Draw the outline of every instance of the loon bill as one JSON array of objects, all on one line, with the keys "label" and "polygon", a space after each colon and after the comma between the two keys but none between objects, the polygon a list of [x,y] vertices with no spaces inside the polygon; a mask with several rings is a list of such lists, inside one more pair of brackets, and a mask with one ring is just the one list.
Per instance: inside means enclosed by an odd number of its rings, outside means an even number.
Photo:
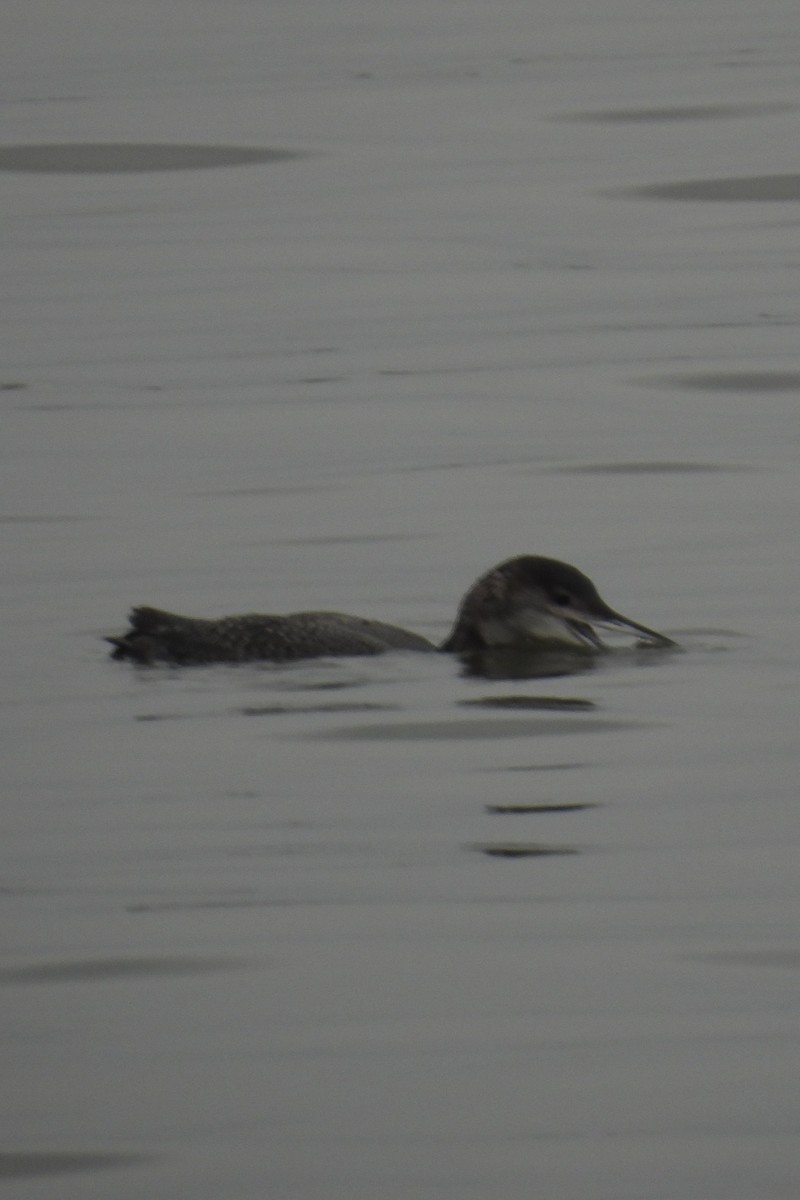
[{"label": "loon bill", "polygon": [[[366,656],[394,650],[436,651],[438,647],[421,636],[383,622],[332,612],[304,612],[286,615],[250,614],[213,619],[190,618],[149,607],[136,607],[130,613],[130,627],[124,634],[106,639],[113,645],[112,658],[146,664],[190,665],[223,662],[270,661],[281,662],[328,656]],[[572,566],[550,558],[523,555],[504,562],[478,579],[462,600],[453,629],[438,650],[460,654],[505,649],[533,650],[555,645],[592,651],[603,647],[593,625],[627,628],[643,636],[652,644],[664,647],[676,644],[671,639],[614,611],[603,601],[591,580]]]}]

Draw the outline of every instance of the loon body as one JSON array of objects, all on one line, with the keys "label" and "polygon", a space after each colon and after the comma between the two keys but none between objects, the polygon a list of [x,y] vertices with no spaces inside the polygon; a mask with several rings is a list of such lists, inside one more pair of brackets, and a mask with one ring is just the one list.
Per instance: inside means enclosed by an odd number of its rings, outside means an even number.
[{"label": "loon body", "polygon": [[148,607],[139,607],[132,610],[129,630],[121,636],[108,639],[114,647],[111,657],[149,664],[163,662],[179,665],[190,665],[219,662],[270,661],[280,662],[327,656],[355,656],[376,655],[393,649],[435,651],[436,647],[425,638],[389,624],[333,612],[304,612],[286,615],[247,614],[216,619],[190,618]]},{"label": "loon body", "polygon": [[[286,615],[249,614],[209,620],[187,617],[148,607],[133,608],[126,633],[107,639],[113,646],[112,658],[145,664],[162,663],[189,665],[221,662],[270,661],[281,662],[328,656],[372,656],[392,650],[436,651],[438,647],[419,635],[386,623],[333,612],[304,612]],[[555,646],[587,651],[603,648],[593,624],[629,628],[661,647],[675,645],[670,639],[617,613],[603,601],[591,580],[573,567],[554,559],[523,555],[502,563],[477,580],[462,600],[453,629],[438,650],[461,654],[477,654],[498,649],[528,651]]]}]

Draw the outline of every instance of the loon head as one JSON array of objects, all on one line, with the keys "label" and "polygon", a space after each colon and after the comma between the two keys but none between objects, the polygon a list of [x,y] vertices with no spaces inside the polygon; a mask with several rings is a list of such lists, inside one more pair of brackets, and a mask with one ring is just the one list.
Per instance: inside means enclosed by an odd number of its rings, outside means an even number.
[{"label": "loon head", "polygon": [[533,647],[539,644],[557,644],[588,650],[602,648],[602,643],[593,625],[629,628],[661,647],[675,645],[669,638],[616,612],[601,597],[592,581],[574,567],[554,559],[537,556],[521,556],[502,563],[477,581],[463,599],[454,628],[441,648],[446,651],[463,652],[494,648]]}]

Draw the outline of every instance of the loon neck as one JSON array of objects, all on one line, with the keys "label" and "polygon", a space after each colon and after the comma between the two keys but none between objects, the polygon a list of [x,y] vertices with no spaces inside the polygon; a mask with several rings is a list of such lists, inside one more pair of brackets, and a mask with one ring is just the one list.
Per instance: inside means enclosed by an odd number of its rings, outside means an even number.
[{"label": "loon neck", "polygon": [[554,648],[588,650],[587,637],[582,637],[575,627],[545,611],[530,607],[505,616],[489,614],[474,616],[461,613],[452,631],[440,648],[444,652],[463,653],[515,647],[533,649],[549,647]]}]

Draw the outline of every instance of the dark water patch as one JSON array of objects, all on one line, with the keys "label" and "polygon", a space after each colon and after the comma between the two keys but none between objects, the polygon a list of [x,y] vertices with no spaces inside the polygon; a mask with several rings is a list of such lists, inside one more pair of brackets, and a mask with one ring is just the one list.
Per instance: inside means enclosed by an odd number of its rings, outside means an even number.
[{"label": "dark water patch", "polygon": [[466,676],[501,681],[561,678],[593,670],[596,665],[594,651],[577,646],[548,650],[533,648],[529,650],[515,648],[497,648],[466,654],[461,657],[462,673]]},{"label": "dark water patch", "polygon": [[27,389],[29,385],[23,382],[17,381],[8,381],[4,382],[0,382],[0,391],[18,391]]},{"label": "dark water patch", "polygon": [[694,956],[708,962],[716,962],[726,964],[746,966],[787,968],[794,970],[800,970],[800,949],[765,949],[763,950],[750,950],[711,952],[707,954]]},{"label": "dark water patch", "polygon": [[544,857],[574,855],[579,853],[578,848],[562,845],[547,845],[539,843],[505,842],[501,843],[474,843],[470,848],[492,857],[513,858]]},{"label": "dark water patch", "polygon": [[251,496],[315,493],[340,490],[341,485],[336,483],[324,484],[305,484],[265,485],[241,488],[207,490],[187,493],[194,498],[242,497]]},{"label": "dark water patch", "polygon": [[0,1151],[0,1179],[21,1179],[47,1175],[128,1167],[154,1161],[153,1157],[137,1154],[102,1152],[58,1151]]},{"label": "dark water patch", "polygon": [[777,102],[662,106],[575,111],[551,116],[550,120],[563,122],[612,124],[677,122],[713,119],[730,119],[795,111],[796,105]]},{"label": "dark water patch", "polygon": [[[182,900],[144,901],[125,905],[125,911],[134,914],[142,914],[210,910],[235,910],[275,906],[276,901],[260,897],[204,898]],[[233,967],[246,965],[233,963]]]},{"label": "dark water patch", "polygon": [[135,978],[144,978],[191,975],[238,969],[245,965],[242,961],[220,958],[182,957],[138,957],[76,960],[38,963],[19,967],[8,967],[0,969],[0,984],[11,985],[21,984],[89,982]]},{"label": "dark water patch", "polygon": [[137,714],[133,717],[136,722],[147,723],[153,723],[184,720],[196,719],[199,714],[193,713],[151,713]]},{"label": "dark water patch", "polygon": [[[563,771],[579,769],[585,769],[591,765],[587,763],[552,763],[550,764],[525,764],[504,766],[499,769],[504,772],[548,772]],[[498,768],[488,768],[494,773]]]},{"label": "dark water patch", "polygon": [[722,473],[751,471],[758,469],[744,464],[679,461],[639,461],[573,464],[546,468],[549,473],[565,474],[630,475]]},{"label": "dark water patch", "polygon": [[226,854],[232,859],[275,859],[306,858],[323,859],[329,863],[337,859],[346,858],[349,862],[355,858],[371,857],[374,853],[374,844],[368,843],[317,841],[298,840],[261,842],[250,839],[245,845],[233,846],[227,849]]},{"label": "dark water patch", "polygon": [[668,183],[642,185],[605,191],[604,195],[684,201],[717,202],[793,202],[800,200],[800,174],[775,174],[724,178],[688,180]]},{"label": "dark water patch", "polygon": [[336,691],[352,689],[362,686],[364,679],[358,678],[351,678],[347,679],[337,678],[338,679],[315,680],[311,679],[298,682],[293,679],[278,681],[270,685],[281,690],[294,692],[299,691]]},{"label": "dark water patch", "polygon": [[298,736],[320,740],[383,741],[417,741],[446,740],[467,741],[479,739],[572,735],[639,730],[650,727],[643,722],[609,718],[589,718],[578,716],[574,718],[502,719],[414,722],[366,725],[323,731]]},{"label": "dark water patch", "polygon": [[[636,333],[669,332],[687,332],[727,330],[731,331],[770,328],[796,328],[797,322],[794,316],[776,315],[765,310],[754,314],[751,318],[731,320],[716,319],[668,320],[656,320],[634,321],[627,319],[616,321],[597,321],[587,322],[584,327],[587,332],[605,333],[610,332]],[[795,218],[783,223],[794,227],[797,223]]]},{"label": "dark water patch", "polygon": [[[119,405],[113,400],[105,401],[43,401],[16,405],[14,411],[29,415],[58,413],[118,411]],[[187,403],[181,400],[165,399],[161,404],[141,402],[137,403],[137,410],[141,412],[149,411],[154,412],[161,408],[168,407],[189,407]]]},{"label": "dark water patch", "polygon": [[380,376],[391,377],[409,377],[475,374],[485,373],[496,370],[496,367],[479,364],[469,365],[457,364],[437,367],[401,368],[385,368],[377,370]]},{"label": "dark water patch", "polygon": [[[413,473],[423,473],[433,476],[442,471],[474,470],[478,468],[483,470],[493,467],[503,468],[510,467],[519,467],[528,468],[533,465],[538,466],[543,459],[535,455],[520,457],[505,455],[491,455],[457,460],[441,460],[423,463],[407,463],[392,468],[392,473],[401,475]],[[625,329],[630,328],[626,323]]]},{"label": "dark water patch", "polygon": [[332,384],[344,382],[349,378],[345,375],[318,375],[316,376],[305,376],[289,379],[285,381],[286,386],[301,384],[306,385]]},{"label": "dark water patch", "polygon": [[712,392],[755,393],[779,393],[800,391],[800,372],[767,370],[759,371],[716,371],[668,374],[638,378],[631,381],[641,385],[660,388],[677,388]]},{"label": "dark water patch", "polygon": [[511,709],[559,711],[582,711],[591,710],[597,707],[595,703],[586,699],[566,697],[542,696],[509,695],[505,696],[491,696],[458,701],[459,705],[465,707],[477,707],[493,709]]},{"label": "dark water patch", "polygon": [[495,815],[520,815],[566,813],[577,812],[599,807],[597,802],[544,802],[537,803],[486,804],[485,808],[488,813]]},{"label": "dark water patch", "polygon": [[241,715],[252,717],[272,716],[370,712],[374,711],[383,712],[397,711],[400,706],[375,702],[349,703],[342,702],[326,704],[303,706],[280,705],[246,706],[233,710]]},{"label": "dark water patch", "polygon": [[226,710],[218,710],[206,712],[176,712],[135,714],[134,721],[141,723],[157,723],[174,721],[195,720],[204,717],[217,717],[232,714],[250,717],[268,717],[275,716],[373,712],[391,712],[400,710],[398,705],[370,702],[338,703],[332,702],[327,704],[307,705],[275,704],[249,705]]},{"label": "dark water patch", "polygon": [[113,174],[205,169],[295,160],[307,156],[306,152],[282,148],[154,143],[56,143],[0,146],[0,171],[35,173],[80,174],[92,173]]}]

